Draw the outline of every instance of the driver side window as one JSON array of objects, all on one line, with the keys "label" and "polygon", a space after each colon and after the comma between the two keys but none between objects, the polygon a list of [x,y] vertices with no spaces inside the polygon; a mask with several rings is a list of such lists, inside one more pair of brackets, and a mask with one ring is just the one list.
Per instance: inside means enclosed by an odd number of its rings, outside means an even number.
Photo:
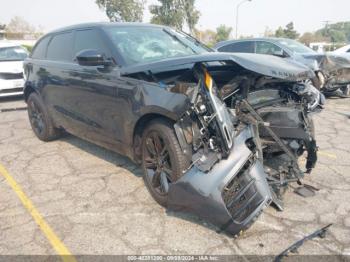
[{"label": "driver side window", "polygon": [[256,44],[256,53],[259,54],[274,55],[278,53],[278,54],[282,54],[284,53],[282,49],[276,45],[269,42],[259,41],[257,41]]},{"label": "driver side window", "polygon": [[74,51],[74,55],[83,50],[85,50],[89,49],[96,50],[100,52],[105,54],[108,58],[110,55],[110,53],[107,48],[105,44],[102,40],[101,37],[97,31],[93,29],[86,29],[84,30],[80,30],[76,31],[75,36]]}]

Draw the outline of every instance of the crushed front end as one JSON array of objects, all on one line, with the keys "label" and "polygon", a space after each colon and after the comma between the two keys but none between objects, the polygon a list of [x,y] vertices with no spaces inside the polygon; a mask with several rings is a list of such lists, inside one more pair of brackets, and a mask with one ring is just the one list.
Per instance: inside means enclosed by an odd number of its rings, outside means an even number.
[{"label": "crushed front end", "polygon": [[[159,84],[163,92],[170,97],[177,95],[184,95],[188,101],[187,106],[181,106],[174,127],[182,152],[190,164],[179,179],[162,186],[167,189],[168,199],[167,205],[170,209],[191,212],[209,221],[221,229],[235,235],[248,227],[269,203],[274,203],[283,209],[278,192],[290,182],[298,182],[304,173],[299,169],[298,158],[306,150],[308,154],[307,168],[309,172],[317,161],[316,146],[310,114],[322,108],[324,98],[319,91],[304,82],[316,76],[309,68],[275,57],[246,54],[236,54],[214,53],[182,58],[146,66],[140,66],[130,69],[126,72],[128,76]],[[287,155],[287,162],[280,164],[276,170],[269,165],[276,155]]]},{"label": "crushed front end", "polygon": [[191,106],[174,127],[182,149],[191,158],[190,162],[192,163],[179,180],[169,185],[168,198],[168,207],[171,209],[191,212],[211,222],[222,230],[235,235],[246,229],[271,201],[271,194],[262,163],[259,159],[255,141],[255,134],[250,125],[233,126],[236,122],[235,115],[215,94],[216,90],[213,80],[203,64],[197,64],[194,68],[195,75],[199,82],[193,89],[191,95]]},{"label": "crushed front end", "polygon": [[169,191],[169,208],[178,211],[187,211],[206,219],[223,231],[236,235],[249,227],[262,211],[271,201],[271,195],[269,187],[263,167],[256,154],[247,147],[247,141],[250,141],[253,135],[250,128],[246,127],[237,134],[233,139],[234,145],[227,159],[223,159],[208,172],[203,172],[195,165],[179,180],[170,186]]}]

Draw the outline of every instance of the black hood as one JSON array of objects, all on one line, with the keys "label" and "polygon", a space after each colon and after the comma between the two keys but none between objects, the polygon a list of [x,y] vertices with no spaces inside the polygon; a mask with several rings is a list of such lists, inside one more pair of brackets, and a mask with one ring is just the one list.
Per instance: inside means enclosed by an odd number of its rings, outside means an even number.
[{"label": "black hood", "polygon": [[228,64],[235,64],[249,71],[259,74],[289,81],[299,81],[315,77],[314,72],[307,67],[295,61],[288,61],[275,56],[253,54],[237,53],[222,53],[215,52],[203,54],[169,59],[167,59],[155,62],[140,64],[121,68],[121,75],[128,75],[143,72],[147,72],[156,73],[182,69],[183,68],[190,68],[197,63],[224,62]]}]

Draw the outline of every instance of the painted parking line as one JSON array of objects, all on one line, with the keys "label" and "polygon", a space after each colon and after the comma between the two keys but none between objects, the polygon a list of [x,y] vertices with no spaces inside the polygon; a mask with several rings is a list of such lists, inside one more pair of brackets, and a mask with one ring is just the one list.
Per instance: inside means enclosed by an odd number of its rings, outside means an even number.
[{"label": "painted parking line", "polygon": [[49,241],[54,249],[56,250],[57,254],[61,256],[63,262],[76,262],[75,258],[68,249],[63,243],[57,236],[52,229],[47,223],[35,207],[31,201],[25,194],[18,183],[15,180],[7,171],[4,166],[0,165],[0,175],[2,175],[21,201],[23,205],[31,215],[43,233]]}]

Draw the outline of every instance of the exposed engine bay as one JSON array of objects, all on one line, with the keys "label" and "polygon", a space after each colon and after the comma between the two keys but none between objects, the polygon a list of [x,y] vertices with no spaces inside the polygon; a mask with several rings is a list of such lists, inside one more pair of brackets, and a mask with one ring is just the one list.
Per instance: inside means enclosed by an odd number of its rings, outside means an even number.
[{"label": "exposed engine bay", "polygon": [[[128,76],[159,84],[164,89],[172,93],[183,94],[188,98],[187,107],[174,126],[182,150],[190,164],[179,180],[166,186],[169,195],[168,204],[169,208],[189,211],[207,219],[218,227],[235,235],[249,227],[266,206],[273,202],[279,210],[283,210],[283,193],[290,182],[300,182],[304,175],[311,172],[317,161],[317,147],[314,135],[314,128],[311,114],[321,110],[324,103],[324,96],[314,87],[304,80],[314,75],[312,71],[275,58],[254,62],[255,56],[235,56],[230,61],[225,54],[202,59],[197,56],[198,61],[181,62],[169,67],[158,66],[153,69],[143,70],[137,68],[132,72],[128,72]],[[306,165],[304,169],[299,166],[298,158],[306,153]],[[273,65],[267,68],[264,64]]]}]

